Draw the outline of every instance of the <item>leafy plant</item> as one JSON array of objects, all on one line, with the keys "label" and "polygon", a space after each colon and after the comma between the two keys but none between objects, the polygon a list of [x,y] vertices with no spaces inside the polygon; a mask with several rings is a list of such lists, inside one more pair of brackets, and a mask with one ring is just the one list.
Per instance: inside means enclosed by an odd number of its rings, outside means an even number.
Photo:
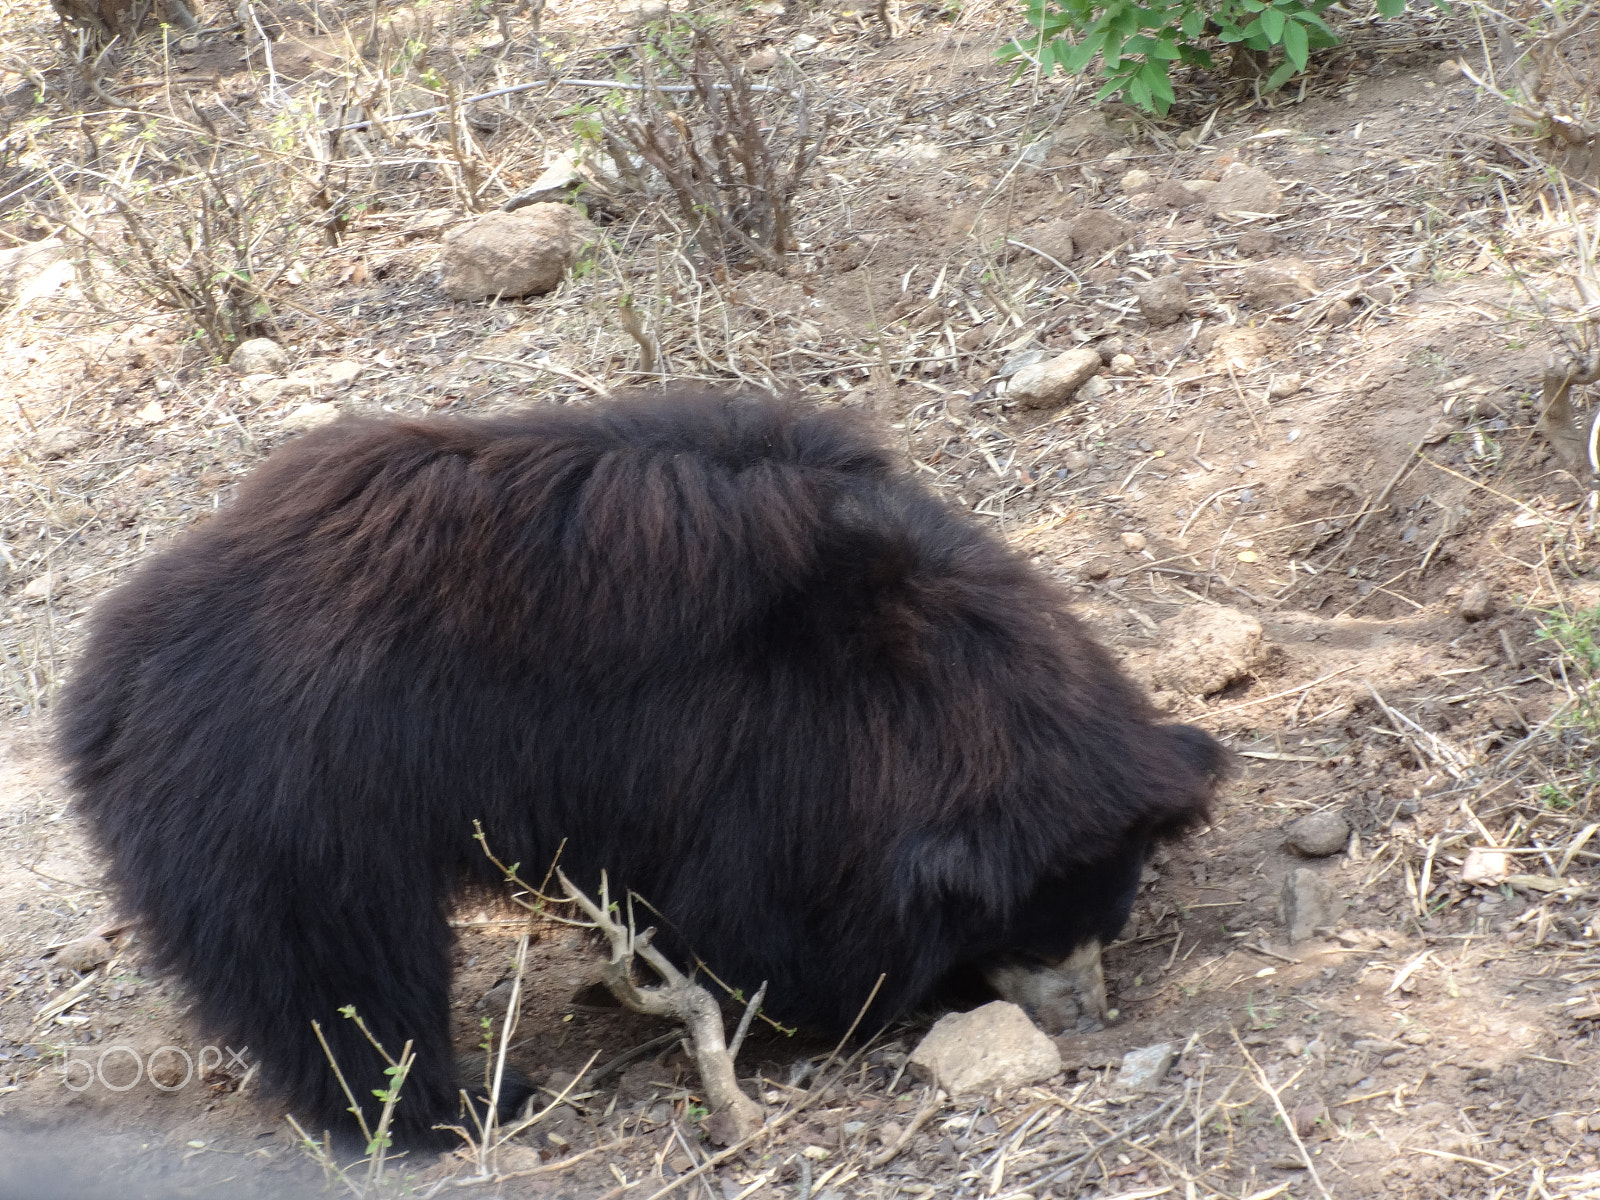
[{"label": "leafy plant", "polygon": [[[1002,59],[1036,61],[1043,72],[1085,73],[1098,58],[1104,83],[1095,97],[1097,102],[1119,94],[1145,110],[1164,115],[1175,99],[1170,73],[1172,63],[1211,68],[1210,40],[1233,48],[1237,61],[1261,62],[1281,48],[1283,59],[1267,76],[1262,90],[1273,91],[1306,66],[1312,51],[1338,45],[1342,41],[1321,16],[1335,0],[1028,0],[1026,19],[1034,34],[1011,42],[1000,51]],[[1380,15],[1393,18],[1403,12],[1408,0],[1375,0]],[[1431,0],[1442,9],[1446,0]]]},{"label": "leafy plant", "polygon": [[1583,728],[1591,734],[1600,732],[1600,697],[1597,693],[1597,684],[1600,680],[1600,606],[1571,613],[1555,610],[1542,614],[1537,636],[1555,651],[1555,667],[1576,699],[1577,717]]}]

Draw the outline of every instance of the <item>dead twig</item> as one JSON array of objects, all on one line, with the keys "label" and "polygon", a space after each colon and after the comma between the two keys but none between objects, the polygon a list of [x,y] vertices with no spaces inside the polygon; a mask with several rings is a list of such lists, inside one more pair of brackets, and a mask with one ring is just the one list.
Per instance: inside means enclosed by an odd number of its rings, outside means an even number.
[{"label": "dead twig", "polygon": [[1293,1083],[1304,1072],[1297,1072],[1284,1084],[1277,1088],[1273,1087],[1256,1061],[1235,1030],[1230,1030],[1233,1039],[1243,1055],[1258,1088],[1271,1099],[1312,1181],[1324,1200],[1334,1199],[1322,1181],[1314,1163],[1296,1129],[1294,1119],[1282,1102],[1281,1092]]},{"label": "dead twig", "polygon": [[[765,1110],[740,1090],[725,1035],[721,1010],[712,994],[683,975],[666,956],[650,945],[653,929],[638,934],[613,918],[606,875],[602,873],[599,905],[558,870],[556,874],[566,893],[566,898],[583,910],[611,944],[611,957],[602,975],[610,991],[627,1007],[638,1012],[681,1020],[689,1033],[688,1048],[701,1079],[714,1119],[720,1115],[726,1142],[738,1143],[763,1124]],[[662,985],[647,988],[635,982],[632,974],[634,958],[641,958],[663,981]]]}]

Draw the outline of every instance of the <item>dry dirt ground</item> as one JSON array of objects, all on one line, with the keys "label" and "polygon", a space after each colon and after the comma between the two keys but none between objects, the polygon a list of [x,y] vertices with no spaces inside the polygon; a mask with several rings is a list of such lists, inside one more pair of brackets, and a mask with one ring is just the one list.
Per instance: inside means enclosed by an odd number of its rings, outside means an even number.
[{"label": "dry dirt ground", "polygon": [[[1082,615],[1176,715],[1223,737],[1245,765],[1206,832],[1155,863],[1129,932],[1106,956],[1117,1020],[1101,1032],[1060,1038],[1065,1072],[1044,1085],[986,1097],[939,1098],[900,1069],[917,1028],[894,1029],[821,1067],[830,1047],[772,1036],[752,1041],[740,1063],[782,1121],[750,1149],[708,1166],[692,1074],[659,1047],[566,1101],[500,1154],[480,1194],[619,1198],[1072,1197],[1600,1197],[1600,854],[1584,617],[1600,604],[1595,495],[1558,465],[1532,426],[1547,333],[1524,289],[1556,288],[1576,259],[1557,195],[1502,109],[1439,64],[1478,53],[1471,23],[1427,14],[1351,32],[1306,84],[1261,102],[1224,77],[1193,79],[1167,122],[1092,108],[1071,83],[1012,78],[992,57],[1015,15],[1006,5],[899,5],[903,36],[886,41],[868,6],[758,4],[724,12],[738,53],[779,52],[770,80],[804,84],[834,119],[795,205],[799,245],[787,274],[707,270],[666,199],[620,203],[598,260],[554,294],[520,303],[451,304],[435,286],[440,240],[476,192],[486,208],[532,182],[548,157],[582,143],[596,89],[545,87],[480,102],[455,127],[435,116],[351,134],[331,161],[319,129],[356,97],[385,116],[528,80],[616,78],[630,34],[620,9],[550,0],[536,39],[524,10],[442,5],[414,12],[380,73],[356,51],[370,18],[351,4],[257,6],[275,54],[218,20],[193,43],[154,39],[100,60],[92,93],[42,5],[5,7],[3,238],[65,237],[79,278],[8,302],[0,339],[0,1194],[140,1196],[316,1193],[322,1176],[241,1065],[217,1052],[190,1076],[175,1053],[134,1077],[160,1046],[201,1054],[177,993],[149,970],[98,883],[49,749],[51,692],[70,664],[86,610],[130,565],[226,500],[234,481],[320,410],[475,413],[527,402],[588,402],[587,380],[641,381],[619,302],[643,312],[669,377],[803,384],[821,402],[871,406],[927,483],[989,523],[1073,591]],[[240,380],[72,230],[134,260],[99,196],[104,178],[158,180],[142,202],[153,230],[182,218],[181,131],[209,119],[244,146],[264,128],[295,210],[318,180],[349,218],[336,244],[277,228],[293,269],[276,284],[279,335],[311,384],[299,393]],[[593,1055],[605,1062],[663,1031],[596,1001],[593,950],[555,926],[535,932],[513,1058],[557,1092]],[[1220,604],[1259,620],[1267,648],[1248,676],[1207,698],[1164,687],[1175,613]],[[1020,351],[1084,345],[1129,356],[1093,395],[1045,413],[1008,406],[994,380]],[[501,911],[461,911],[458,1034],[469,1047],[503,991],[518,932]],[[1277,214],[1216,216],[1179,188],[1129,196],[1119,181],[1136,167],[1164,182],[1215,178],[1233,161],[1264,169],[1283,192]],[[1306,866],[1337,896],[1332,927],[1291,945],[1276,913],[1284,876]],[[1129,221],[1127,244],[1060,263],[1033,252],[1084,210]],[[1247,266],[1292,255],[1314,271],[1314,296],[1277,309],[1245,293]],[[1285,848],[1288,821],[1331,810],[1353,829],[1344,853],[1306,861]],[[1160,330],[1141,317],[1133,287],[1176,271],[1189,285],[1189,316]],[[1166,1041],[1182,1052],[1168,1078],[1147,1093],[1117,1088],[1122,1053]],[[480,1168],[452,1159],[395,1166],[374,1194],[430,1191]],[[80,980],[56,949],[98,928],[114,931],[115,959]]]}]

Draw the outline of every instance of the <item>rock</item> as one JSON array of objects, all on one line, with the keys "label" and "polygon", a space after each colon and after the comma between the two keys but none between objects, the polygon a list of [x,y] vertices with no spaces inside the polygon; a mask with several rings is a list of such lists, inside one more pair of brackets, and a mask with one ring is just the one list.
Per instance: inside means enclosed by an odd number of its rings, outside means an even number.
[{"label": "rock", "polygon": [[1209,695],[1248,675],[1265,654],[1261,622],[1244,612],[1223,606],[1194,604],[1161,624],[1167,649],[1151,672],[1154,685],[1192,696]]},{"label": "rock", "polygon": [[1263,170],[1236,162],[1226,168],[1207,199],[1212,212],[1236,212],[1254,214],[1275,214],[1281,209],[1282,193],[1270,176]]},{"label": "rock", "polygon": [[1216,180],[1199,179],[1197,180],[1183,181],[1181,185],[1190,195],[1192,199],[1200,201],[1207,201],[1216,188]]},{"label": "rock", "polygon": [[457,300],[481,300],[499,296],[510,298],[546,292],[558,286],[584,249],[594,241],[598,232],[580,213],[565,204],[546,203],[529,205],[514,212],[489,213],[466,226],[447,233],[444,240],[443,290]]},{"label": "rock", "polygon": [[1104,377],[1100,375],[1095,375],[1084,382],[1077,394],[1076,398],[1086,400],[1092,400],[1100,398],[1110,393],[1113,389],[1111,383]]},{"label": "rock", "polygon": [[1480,848],[1471,848],[1464,856],[1460,874],[1463,883],[1476,886],[1489,887],[1498,886],[1513,872],[1510,857],[1504,850]]},{"label": "rock", "polygon": [[1493,594],[1488,584],[1480,581],[1470,585],[1462,597],[1457,609],[1457,614],[1466,622],[1478,622],[1491,616],[1495,611],[1495,603]]},{"label": "rock", "polygon": [[1161,328],[1172,324],[1182,318],[1188,310],[1189,298],[1187,288],[1182,278],[1175,274],[1170,274],[1136,285],[1133,290],[1138,301],[1141,313],[1153,328]]},{"label": "rock", "polygon": [[1288,933],[1290,942],[1298,942],[1310,937],[1316,929],[1330,927],[1335,921],[1335,898],[1329,885],[1314,869],[1303,867],[1292,870],[1285,879],[1279,903],[1279,917]]},{"label": "rock", "polygon": [[24,586],[22,594],[25,599],[32,600],[41,600],[48,599],[54,591],[56,579],[52,572],[44,572],[31,580]]},{"label": "rock", "polygon": [[39,435],[33,446],[33,452],[39,459],[47,461],[61,458],[84,445],[91,437],[90,432],[81,428],[68,426],[51,429]]},{"label": "rock", "polygon": [[936,1023],[912,1053],[908,1063],[912,1073],[954,1095],[992,1092],[997,1088],[1013,1088],[1041,1082],[1062,1070],[1060,1054],[1053,1040],[1035,1027],[1018,1005],[996,1000],[970,1012],[947,1014]]},{"label": "rock", "polygon": [[240,376],[261,375],[281,376],[287,371],[289,363],[287,355],[280,345],[272,339],[263,337],[246,340],[236,347],[229,359],[229,366]]},{"label": "rock", "polygon": [[1113,374],[1126,375],[1134,373],[1137,369],[1137,360],[1131,355],[1124,353],[1120,353],[1112,356],[1109,366]]},{"label": "rock", "polygon": [[1118,1087],[1130,1090],[1145,1090],[1159,1084],[1169,1071],[1178,1056],[1173,1043],[1160,1043],[1151,1046],[1127,1052],[1122,1058],[1121,1067],[1115,1082]]},{"label": "rock", "polygon": [[1022,368],[1010,380],[1005,396],[1031,408],[1053,408],[1066,404],[1084,383],[1100,370],[1102,361],[1098,353],[1085,347],[1068,351],[1047,361]]},{"label": "rock", "polygon": [[312,382],[304,376],[297,374],[281,379],[270,376],[248,376],[243,382],[244,391],[249,398],[256,403],[264,406],[276,404],[284,400],[298,396],[310,396],[314,390]]},{"label": "rock", "polygon": [[332,360],[310,364],[301,374],[315,385],[330,388],[340,387],[352,382],[366,370],[363,364],[352,360]]},{"label": "rock", "polygon": [[1293,821],[1285,831],[1287,845],[1297,853],[1310,857],[1326,857],[1340,852],[1347,846],[1351,829],[1347,819],[1338,812],[1325,811],[1312,813]]},{"label": "rock", "polygon": [[331,422],[339,416],[338,405],[328,402],[302,404],[282,419],[282,425],[286,430],[302,431],[309,430]]},{"label": "rock", "polygon": [[1275,375],[1269,383],[1268,390],[1269,397],[1275,399],[1284,399],[1300,391],[1303,386],[1303,378],[1299,373],[1291,372],[1280,375]]},{"label": "rock", "polygon": [[1111,560],[1104,557],[1096,557],[1089,560],[1084,567],[1084,573],[1086,577],[1092,580],[1104,579],[1110,575],[1114,569]]},{"label": "rock", "polygon": [[478,1002],[478,1007],[487,1009],[498,1016],[502,1016],[508,1012],[516,981],[509,979],[500,981],[485,992]]},{"label": "rock", "polygon": [[1461,64],[1452,59],[1446,59],[1437,65],[1434,72],[1435,81],[1442,85],[1447,85],[1458,81],[1462,76]]},{"label": "rock", "polygon": [[1323,318],[1324,323],[1331,328],[1337,328],[1349,323],[1356,313],[1353,307],[1347,300],[1340,298],[1329,307]]},{"label": "rock", "polygon": [[98,935],[88,935],[65,944],[56,951],[55,960],[57,965],[82,975],[111,960],[114,948],[106,939]]},{"label": "rock", "polygon": [[19,305],[52,291],[75,278],[75,270],[63,241],[52,238],[0,250],[0,303]]},{"label": "rock", "polygon": [[[1035,228],[1026,230],[1017,239],[1064,266],[1072,260],[1077,248],[1071,233],[1070,224],[1067,220],[1058,219]],[[1017,247],[1009,247],[1014,252],[1018,252]]]},{"label": "rock", "polygon": [[1121,178],[1119,182],[1121,189],[1125,194],[1132,195],[1137,193],[1150,191],[1155,185],[1154,177],[1149,171],[1137,168],[1128,171]]},{"label": "rock", "polygon": [[1144,534],[1137,532],[1125,532],[1120,535],[1121,544],[1128,550],[1135,552],[1144,551],[1147,547],[1147,539]]},{"label": "rock", "polygon": [[1314,271],[1307,263],[1295,258],[1282,258],[1250,264],[1242,274],[1242,288],[1245,299],[1258,307],[1273,307],[1302,302],[1317,294]]},{"label": "rock", "polygon": [[1136,231],[1134,225],[1112,214],[1098,210],[1086,210],[1070,220],[1067,229],[1077,249],[1084,257],[1096,258],[1128,242]]},{"label": "rock", "polygon": [[777,64],[779,60],[778,52],[775,48],[768,46],[755,51],[747,57],[743,65],[745,70],[752,73],[761,73],[772,70]]},{"label": "rock", "polygon": [[1005,359],[995,373],[994,379],[1010,379],[1026,368],[1050,361],[1056,356],[1054,351],[1038,347],[1018,352]]}]

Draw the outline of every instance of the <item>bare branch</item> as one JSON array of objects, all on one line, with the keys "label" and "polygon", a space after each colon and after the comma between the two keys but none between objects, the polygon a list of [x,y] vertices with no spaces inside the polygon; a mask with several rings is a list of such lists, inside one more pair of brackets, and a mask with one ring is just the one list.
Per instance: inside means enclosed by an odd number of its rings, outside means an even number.
[{"label": "bare branch", "polygon": [[[613,918],[605,874],[601,878],[601,898],[598,904],[558,870],[557,875],[569,899],[580,907],[609,941],[612,955],[602,974],[606,985],[623,1005],[638,1012],[677,1019],[686,1026],[693,1056],[722,1142],[738,1142],[763,1125],[765,1111],[739,1088],[732,1055],[726,1041],[720,1006],[708,991],[683,975],[666,956],[649,944],[653,929],[638,935]],[[641,958],[663,981],[662,985],[646,987],[635,982],[632,971],[634,958]]]}]

